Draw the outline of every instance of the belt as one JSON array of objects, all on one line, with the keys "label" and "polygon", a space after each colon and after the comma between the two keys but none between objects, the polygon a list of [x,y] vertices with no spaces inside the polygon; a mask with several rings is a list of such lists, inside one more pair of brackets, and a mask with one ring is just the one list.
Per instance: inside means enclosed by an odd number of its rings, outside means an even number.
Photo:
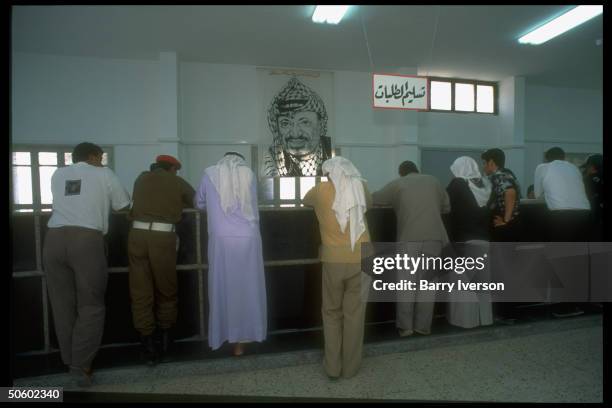
[{"label": "belt", "polygon": [[135,229],[150,230],[154,231],[171,232],[175,231],[175,224],[156,222],[149,222],[133,221],[132,227]]}]

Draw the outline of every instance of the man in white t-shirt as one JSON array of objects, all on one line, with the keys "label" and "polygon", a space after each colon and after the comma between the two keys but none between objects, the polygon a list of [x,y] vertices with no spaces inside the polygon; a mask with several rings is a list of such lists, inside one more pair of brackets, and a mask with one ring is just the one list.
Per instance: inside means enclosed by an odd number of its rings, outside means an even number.
[{"label": "man in white t-shirt", "polygon": [[102,149],[93,143],[81,143],[74,148],[72,155],[74,164],[57,170],[52,176],[53,212],[48,224],[49,229],[44,239],[43,260],[51,306],[62,359],[78,380],[77,385],[90,385],[92,381],[91,365],[101,343],[105,316],[105,296],[108,272],[103,237],[107,233],[110,209],[119,210],[130,206],[130,198],[113,171],[102,166]]},{"label": "man in white t-shirt", "polygon": [[579,169],[573,164],[565,160],[565,153],[560,147],[554,147],[545,152],[545,163],[538,165],[535,171],[534,184],[535,198],[544,198],[550,213],[550,223],[549,231],[551,239],[558,242],[581,242],[586,240],[589,225],[590,211],[590,204],[586,195],[583,179]]}]

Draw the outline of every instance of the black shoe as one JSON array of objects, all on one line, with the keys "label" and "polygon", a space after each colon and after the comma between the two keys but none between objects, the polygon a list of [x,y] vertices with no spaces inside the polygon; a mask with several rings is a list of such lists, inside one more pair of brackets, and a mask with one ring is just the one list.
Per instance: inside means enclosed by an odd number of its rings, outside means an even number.
[{"label": "black shoe", "polygon": [[561,318],[577,316],[584,314],[583,310],[575,306],[558,306],[552,313],[553,317]]},{"label": "black shoe", "polygon": [[501,316],[497,316],[494,318],[494,322],[503,325],[514,325],[517,321],[517,319],[513,317]]},{"label": "black shoe", "polygon": [[143,348],[141,352],[141,358],[145,361],[147,365],[152,366],[156,365],[158,362],[158,353],[156,345],[154,339],[154,335],[149,335],[147,336],[141,336],[141,341]]}]

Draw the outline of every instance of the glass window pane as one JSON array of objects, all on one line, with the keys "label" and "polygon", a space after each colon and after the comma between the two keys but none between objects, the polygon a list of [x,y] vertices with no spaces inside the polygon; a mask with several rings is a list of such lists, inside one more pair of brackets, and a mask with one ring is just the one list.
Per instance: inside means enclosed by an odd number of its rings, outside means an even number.
[{"label": "glass window pane", "polygon": [[31,167],[14,166],[13,169],[13,177],[14,203],[16,204],[33,204],[32,184],[32,180]]},{"label": "glass window pane", "polygon": [[265,178],[261,180],[259,185],[259,189],[260,197],[261,195],[263,201],[272,201],[274,198],[274,179],[270,177],[269,178]]},{"label": "glass window pane", "polygon": [[300,199],[303,199],[304,197],[311,188],[315,186],[316,181],[316,177],[301,177],[300,180],[300,195],[301,195]]},{"label": "glass window pane", "polygon": [[474,84],[467,84],[455,83],[455,111],[474,111]]},{"label": "glass window pane", "polygon": [[25,213],[32,213],[33,211],[33,209],[19,209],[17,210],[16,211],[16,212]]},{"label": "glass window pane", "polygon": [[494,112],[494,90],[493,86],[477,85],[477,112],[492,113]]},{"label": "glass window pane", "polygon": [[279,181],[280,181],[280,199],[295,199],[295,191],[296,179],[293,177],[281,177]]},{"label": "glass window pane", "polygon": [[57,167],[39,167],[40,181],[41,204],[52,204],[51,182],[51,178]]},{"label": "glass window pane", "polygon": [[103,153],[102,160],[102,164],[103,166],[107,166],[108,164],[108,155],[107,153]]},{"label": "glass window pane", "polygon": [[64,161],[67,166],[72,164],[72,153],[64,153]]},{"label": "glass window pane", "polygon": [[16,165],[31,165],[31,159],[30,152],[13,152],[13,164]]},{"label": "glass window pane", "polygon": [[55,152],[39,152],[38,155],[39,161],[39,165],[57,165],[57,153]]},{"label": "glass window pane", "polygon": [[451,108],[451,82],[445,82],[431,81],[431,109],[450,110]]}]

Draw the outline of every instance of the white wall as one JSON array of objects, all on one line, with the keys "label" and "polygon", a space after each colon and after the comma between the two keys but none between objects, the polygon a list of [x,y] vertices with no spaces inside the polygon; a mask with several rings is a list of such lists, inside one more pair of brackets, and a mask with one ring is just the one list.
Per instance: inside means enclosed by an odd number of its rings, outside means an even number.
[{"label": "white wall", "polygon": [[528,84],[526,88],[526,141],[544,140],[591,143],[601,143],[603,132],[603,92],[598,90],[567,88],[557,88],[533,85]]},{"label": "white wall", "polygon": [[87,141],[108,146],[114,146],[115,170],[130,191],[133,181],[139,173],[151,163],[159,135],[159,121],[158,64],[154,61],[87,58],[18,53],[12,54],[11,112],[11,136],[13,144],[57,144],[73,146],[81,142]]},{"label": "white wall", "polygon": [[181,138],[184,143],[207,141],[224,141],[233,142],[238,141],[257,142],[257,79],[255,67],[235,65],[192,63],[180,63],[180,79],[181,111],[180,118],[182,134]]},{"label": "white wall", "polygon": [[12,62],[12,129],[14,142],[27,141],[47,143],[51,140],[72,143],[77,143],[85,139],[103,141],[109,144],[156,140],[158,125],[156,117],[158,99],[157,86],[157,64],[153,61],[140,61],[51,56],[15,53]]},{"label": "white wall", "polygon": [[558,146],[567,152],[580,153],[601,153],[603,148],[603,92],[598,90],[541,86],[528,83],[526,87],[525,108],[525,179],[524,188],[533,183],[533,178],[536,166],[542,162],[544,152],[551,147]]},{"label": "white wall", "polygon": [[[250,145],[258,143],[258,84],[255,66],[177,62],[177,70],[172,69],[172,56],[164,54],[157,61],[86,58],[14,53],[12,73],[12,144],[74,144],[85,141],[114,146],[116,172],[129,191],[137,175],[148,166],[157,154],[177,152],[184,165],[183,176],[195,186],[198,182],[204,168],[215,163],[227,149],[241,151],[250,162]],[[570,152],[602,151],[602,91],[556,88],[526,84],[521,78],[508,78],[500,82],[500,115],[373,110],[371,106],[371,75],[363,72],[334,71],[334,102],[335,126],[329,132],[335,146],[341,148],[341,154],[353,160],[369,183],[370,189],[375,190],[397,176],[397,167],[402,160],[412,160],[420,165],[420,147],[484,149],[499,146],[507,152],[508,165],[519,177],[524,190],[532,182],[533,172],[546,148],[558,145]],[[178,106],[176,140],[167,140],[167,129],[161,123],[164,112]],[[168,72],[176,72],[178,86],[175,93],[164,91],[171,82]],[[178,103],[164,103],[177,95]]]},{"label": "white wall", "polygon": [[251,66],[216,64],[190,63],[180,62],[179,85],[180,103],[179,126],[181,130],[180,137],[186,153],[184,160],[188,163],[184,176],[195,187],[199,182],[202,172],[207,167],[214,164],[229,150],[241,152],[250,164],[250,144],[257,144],[258,132],[257,97],[258,99],[256,68]]},{"label": "white wall", "polygon": [[473,146],[491,146],[498,145],[501,136],[502,126],[499,116],[482,114],[464,113],[422,112],[418,114],[419,116],[419,142],[424,145],[435,146],[447,145],[458,146],[466,145]]},{"label": "white wall", "polygon": [[[372,81],[370,73],[341,71],[336,71],[334,75],[335,129],[330,132],[334,145],[340,148],[341,155],[350,159],[361,172],[363,177],[368,180],[369,188],[373,191],[382,187],[386,183],[397,176],[397,166],[404,160],[413,160],[418,162],[418,152],[405,144],[415,143],[418,139],[417,113],[410,111],[384,110],[373,110],[372,105]],[[402,73],[410,74],[405,68]]]}]

